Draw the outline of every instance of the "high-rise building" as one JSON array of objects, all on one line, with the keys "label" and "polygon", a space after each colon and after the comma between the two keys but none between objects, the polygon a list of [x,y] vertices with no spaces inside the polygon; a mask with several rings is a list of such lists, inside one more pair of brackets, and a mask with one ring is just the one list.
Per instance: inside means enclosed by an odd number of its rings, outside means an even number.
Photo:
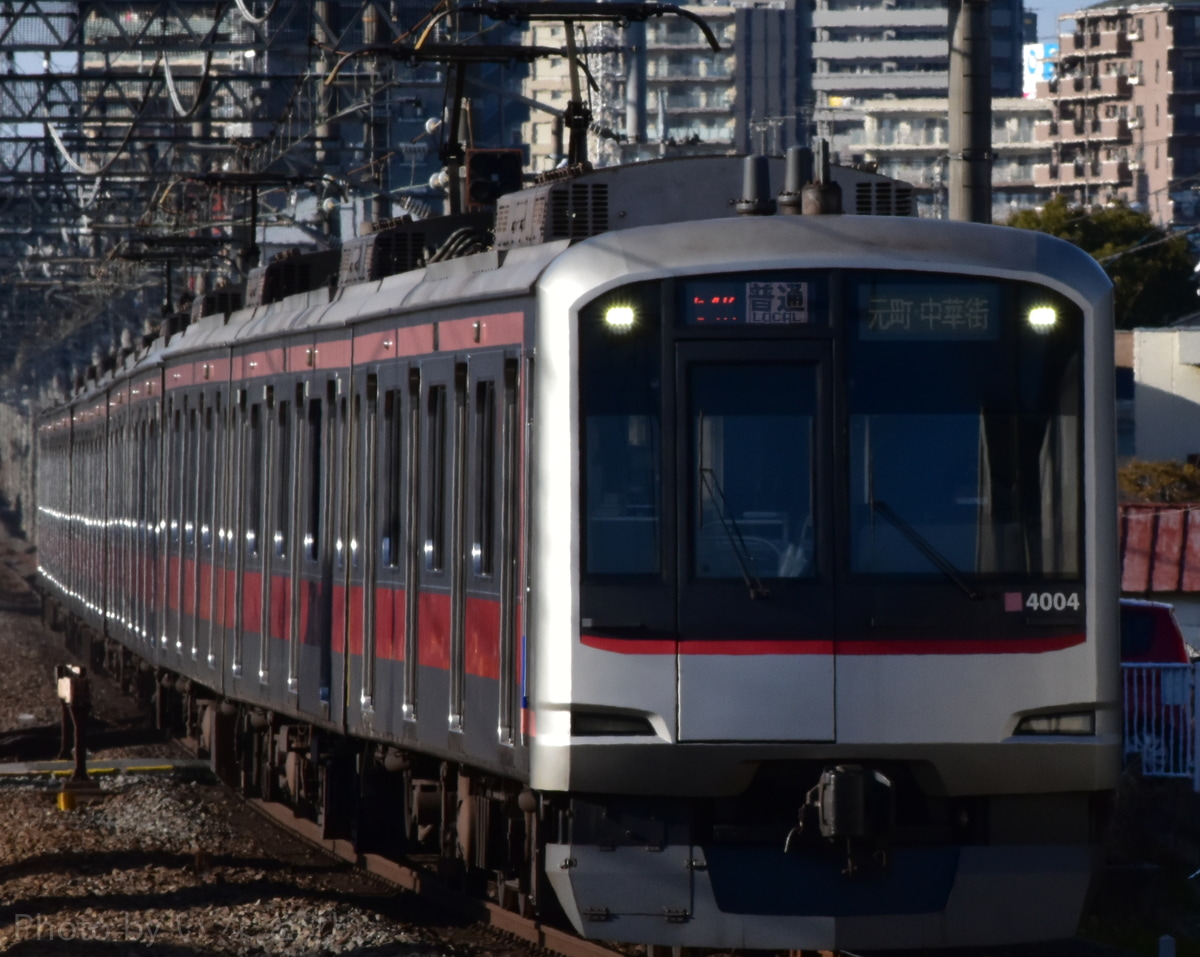
[{"label": "high-rise building", "polygon": [[[577,45],[599,52],[591,63],[599,91],[593,102],[598,127],[604,132],[597,148],[601,162],[675,152],[758,151],[777,153],[820,134],[832,140],[835,153],[846,162],[853,152],[850,141],[863,132],[865,119],[859,104],[868,100],[945,97],[948,90],[948,12],[946,0],[720,0],[684,8],[706,20],[723,47],[712,53],[696,25],[681,17],[656,17],[640,29],[593,28]],[[566,103],[566,69],[563,60],[535,63],[523,92],[547,108],[533,115],[527,132],[537,167],[552,166],[560,140],[554,133],[554,110]],[[1024,29],[1021,0],[994,0],[991,10],[993,94],[1019,97],[1022,77],[1021,43]],[[530,43],[563,46],[562,27],[532,25]]]},{"label": "high-rise building", "polygon": [[[855,114],[855,131],[844,139],[843,157],[853,162],[870,164],[876,172],[911,183],[920,215],[943,218],[949,213],[948,127],[947,100],[941,97],[863,101]],[[1034,140],[1036,124],[1049,118],[1050,104],[1034,99],[1003,97],[992,101],[992,220],[1003,224],[1016,210],[1037,205],[1047,197],[1034,186],[1034,168],[1045,160],[1049,147]]]},{"label": "high-rise building", "polygon": [[1038,184],[1085,204],[1121,199],[1145,210],[1161,225],[1189,225],[1200,221],[1200,65],[1200,2],[1193,0],[1153,3],[1132,3],[1109,0],[1060,18],[1060,52],[1056,78],[1039,86],[1039,96],[1050,99],[1053,112],[1039,130],[1039,136],[1052,147],[1050,161],[1036,170]]}]

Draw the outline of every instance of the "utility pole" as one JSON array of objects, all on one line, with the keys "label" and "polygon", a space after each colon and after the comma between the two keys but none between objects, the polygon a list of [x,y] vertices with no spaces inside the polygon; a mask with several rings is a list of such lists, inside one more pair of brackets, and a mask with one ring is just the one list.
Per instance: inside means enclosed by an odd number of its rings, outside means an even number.
[{"label": "utility pole", "polygon": [[991,35],[991,0],[949,0],[949,114],[950,218],[954,220],[987,223],[991,222],[991,98],[992,94]]}]

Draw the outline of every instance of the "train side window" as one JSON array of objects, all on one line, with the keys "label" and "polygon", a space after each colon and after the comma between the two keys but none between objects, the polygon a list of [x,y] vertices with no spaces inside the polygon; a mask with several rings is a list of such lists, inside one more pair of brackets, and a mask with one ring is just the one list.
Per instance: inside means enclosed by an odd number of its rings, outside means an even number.
[{"label": "train side window", "polygon": [[403,416],[400,390],[391,390],[385,394],[384,413],[384,435],[385,439],[383,487],[384,491],[383,499],[385,509],[381,549],[384,563],[392,568],[399,567],[402,561],[401,550],[402,507],[403,443]]},{"label": "train side window", "polygon": [[475,398],[475,493],[476,497],[471,552],[475,576],[492,577],[494,569],[494,543],[497,483],[497,454],[496,450],[497,428],[496,383],[491,380],[477,382]]},{"label": "train side window", "polygon": [[288,440],[289,436],[290,403],[285,401],[278,404],[277,419],[277,438],[275,447],[278,451],[277,462],[276,516],[273,532],[274,556],[281,558],[286,555],[289,523],[289,514],[293,503],[292,490],[292,467],[291,444]]},{"label": "train side window", "polygon": [[263,437],[261,423],[261,406],[257,402],[251,405],[248,421],[249,443],[248,468],[244,470],[247,477],[247,488],[244,520],[246,541],[245,545],[246,555],[257,556],[259,552],[258,541],[258,533],[262,511],[263,489]]},{"label": "train side window", "polygon": [[446,468],[447,444],[447,434],[446,385],[437,385],[430,388],[427,399],[426,418],[429,431],[428,460],[428,497],[426,505],[425,568],[431,571],[443,571],[445,561]]}]

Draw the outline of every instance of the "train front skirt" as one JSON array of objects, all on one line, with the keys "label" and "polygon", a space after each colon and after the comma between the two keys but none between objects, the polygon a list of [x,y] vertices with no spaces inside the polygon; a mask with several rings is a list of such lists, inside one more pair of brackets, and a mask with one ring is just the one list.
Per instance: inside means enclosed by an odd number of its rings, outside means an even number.
[{"label": "train front skirt", "polygon": [[803,950],[888,949],[1006,944],[1074,937],[1097,850],[1079,845],[962,846],[893,848],[886,870],[846,875],[844,859],[831,856],[784,853],[782,849],[748,846],[603,847],[592,845],[550,844],[545,858],[552,886],[577,932],[590,939],[686,946]]}]

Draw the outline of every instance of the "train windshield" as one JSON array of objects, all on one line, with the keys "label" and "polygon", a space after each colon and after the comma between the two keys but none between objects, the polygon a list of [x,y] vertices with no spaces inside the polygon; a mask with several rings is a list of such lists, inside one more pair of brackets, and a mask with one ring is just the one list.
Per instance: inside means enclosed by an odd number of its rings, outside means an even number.
[{"label": "train windshield", "polygon": [[692,573],[695,578],[742,578],[751,583],[767,578],[808,576],[812,574],[812,490],[815,369],[811,365],[777,362],[698,362],[691,365],[688,392],[691,435],[690,460],[693,535]]},{"label": "train windshield", "polygon": [[1080,570],[1080,475],[1081,327],[1077,311],[1034,288],[958,278],[875,276],[854,279],[845,302],[851,311],[847,391],[850,500],[849,547],[852,572],[869,574],[1076,577]]},{"label": "train windshield", "polygon": [[1064,298],[1039,287],[959,275],[807,271],[680,279],[671,294],[649,282],[608,293],[580,314],[582,564],[586,579],[746,583],[752,596],[779,601],[794,586],[831,576],[949,579],[973,595],[970,578],[1071,579],[1081,574],[1081,482],[1082,313]]}]

